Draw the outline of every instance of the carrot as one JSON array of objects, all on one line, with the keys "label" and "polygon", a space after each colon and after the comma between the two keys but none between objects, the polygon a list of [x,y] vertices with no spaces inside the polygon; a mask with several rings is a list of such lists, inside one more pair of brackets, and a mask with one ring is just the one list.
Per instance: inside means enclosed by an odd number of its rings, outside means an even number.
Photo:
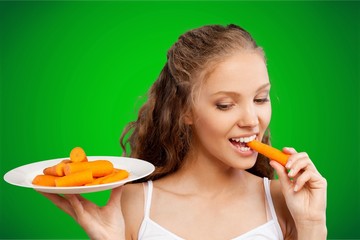
[{"label": "carrot", "polygon": [[93,181],[93,177],[92,172],[91,170],[84,170],[86,171],[77,172],[66,176],[60,177],[55,179],[55,183],[56,187],[63,187],[78,186],[82,186]]},{"label": "carrot", "polygon": [[106,178],[114,174],[114,173],[119,171],[121,169],[117,169],[115,167],[111,173],[106,175],[102,177],[99,177],[94,179],[93,182],[92,182],[88,184],[86,184],[86,186],[97,185],[97,184],[101,184],[102,181]]},{"label": "carrot", "polygon": [[120,170],[117,171],[104,178],[101,182],[101,184],[111,183],[114,182],[119,181],[125,179],[129,176],[129,172],[125,170],[120,169]]},{"label": "carrot", "polygon": [[57,178],[56,176],[48,175],[38,175],[33,179],[32,184],[37,185],[44,186],[48,186],[55,187],[55,179]]},{"label": "carrot", "polygon": [[44,174],[46,175],[50,175],[57,176],[61,177],[65,175],[63,169],[66,163],[70,163],[72,161],[68,160],[64,160],[59,163],[53,166],[45,168],[43,171]]},{"label": "carrot", "polygon": [[[85,186],[91,186],[101,184],[102,179],[103,179],[109,176],[109,175],[105,175],[107,176],[97,178],[92,181],[92,182],[85,184]],[[112,174],[114,173],[109,174],[111,175]]]},{"label": "carrot", "polygon": [[254,140],[246,144],[249,146],[249,147],[258,152],[269,158],[278,162],[284,166],[285,166],[290,155],[288,155],[277,149],[265,144],[260,142],[261,141]]},{"label": "carrot", "polygon": [[103,184],[110,183],[118,181],[125,179],[129,176],[129,174],[126,170],[118,169],[113,169],[115,170],[111,173],[103,177],[98,178],[94,180],[94,181],[90,183],[85,185],[86,186],[90,186],[99,184]]},{"label": "carrot", "polygon": [[94,177],[102,177],[109,174],[113,172],[114,168],[112,163],[110,161],[106,160],[94,160],[96,161],[86,162],[78,162],[65,164],[64,168],[64,172],[66,176],[67,175],[81,171],[86,170],[91,170]]},{"label": "carrot", "polygon": [[76,147],[72,149],[70,153],[70,160],[73,162],[86,162],[88,161],[85,151],[80,147]]}]

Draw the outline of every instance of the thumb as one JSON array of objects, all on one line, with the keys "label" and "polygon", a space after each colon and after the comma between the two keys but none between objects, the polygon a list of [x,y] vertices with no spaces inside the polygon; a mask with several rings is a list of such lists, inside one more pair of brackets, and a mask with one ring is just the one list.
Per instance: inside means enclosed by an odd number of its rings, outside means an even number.
[{"label": "thumb", "polygon": [[270,164],[276,171],[283,189],[286,190],[288,190],[292,188],[292,183],[289,177],[288,176],[287,172],[285,167],[278,163],[278,162],[272,160],[271,159]]},{"label": "thumb", "polygon": [[122,193],[123,187],[121,186],[113,189],[112,189],[109,200],[108,201],[108,205],[109,205],[116,204],[114,205],[120,204]]}]

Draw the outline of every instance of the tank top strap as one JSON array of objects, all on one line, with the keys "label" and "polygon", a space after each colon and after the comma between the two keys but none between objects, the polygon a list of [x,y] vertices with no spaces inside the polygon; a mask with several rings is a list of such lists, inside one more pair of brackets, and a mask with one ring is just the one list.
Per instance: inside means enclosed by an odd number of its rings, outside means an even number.
[{"label": "tank top strap", "polygon": [[153,184],[151,180],[146,183],[143,183],[144,195],[144,217],[149,217],[150,213],[151,201],[152,200]]},{"label": "tank top strap", "polygon": [[271,180],[270,180],[267,178],[263,178],[265,191],[266,198],[267,202],[267,206],[269,207],[271,218],[276,221],[277,221],[277,217],[273,203],[271,195],[270,184]]}]

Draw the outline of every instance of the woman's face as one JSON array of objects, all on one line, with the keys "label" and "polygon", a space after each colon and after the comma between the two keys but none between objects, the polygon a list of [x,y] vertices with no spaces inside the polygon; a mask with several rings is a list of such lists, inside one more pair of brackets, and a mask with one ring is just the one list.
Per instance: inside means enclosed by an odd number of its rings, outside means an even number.
[{"label": "woman's face", "polygon": [[246,146],[246,142],[255,139],[261,140],[269,124],[271,116],[271,106],[269,97],[270,85],[266,66],[263,58],[260,54],[253,52],[241,52],[233,55],[227,58],[216,66],[200,88],[198,97],[196,98],[191,121],[194,133],[194,140],[197,156],[218,160],[230,167],[245,169],[251,168],[255,164],[257,153]]}]

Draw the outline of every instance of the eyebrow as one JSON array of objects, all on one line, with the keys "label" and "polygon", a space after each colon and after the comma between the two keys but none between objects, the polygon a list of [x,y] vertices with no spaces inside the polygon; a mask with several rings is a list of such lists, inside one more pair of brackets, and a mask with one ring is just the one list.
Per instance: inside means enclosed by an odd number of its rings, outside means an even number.
[{"label": "eyebrow", "polygon": [[[212,93],[212,97],[214,95],[220,94],[224,94],[237,97],[241,95],[240,94],[236,92],[230,91],[219,91],[217,92],[213,94]],[[255,91],[258,92],[267,87],[270,86],[270,83],[266,83],[262,85]]]}]

